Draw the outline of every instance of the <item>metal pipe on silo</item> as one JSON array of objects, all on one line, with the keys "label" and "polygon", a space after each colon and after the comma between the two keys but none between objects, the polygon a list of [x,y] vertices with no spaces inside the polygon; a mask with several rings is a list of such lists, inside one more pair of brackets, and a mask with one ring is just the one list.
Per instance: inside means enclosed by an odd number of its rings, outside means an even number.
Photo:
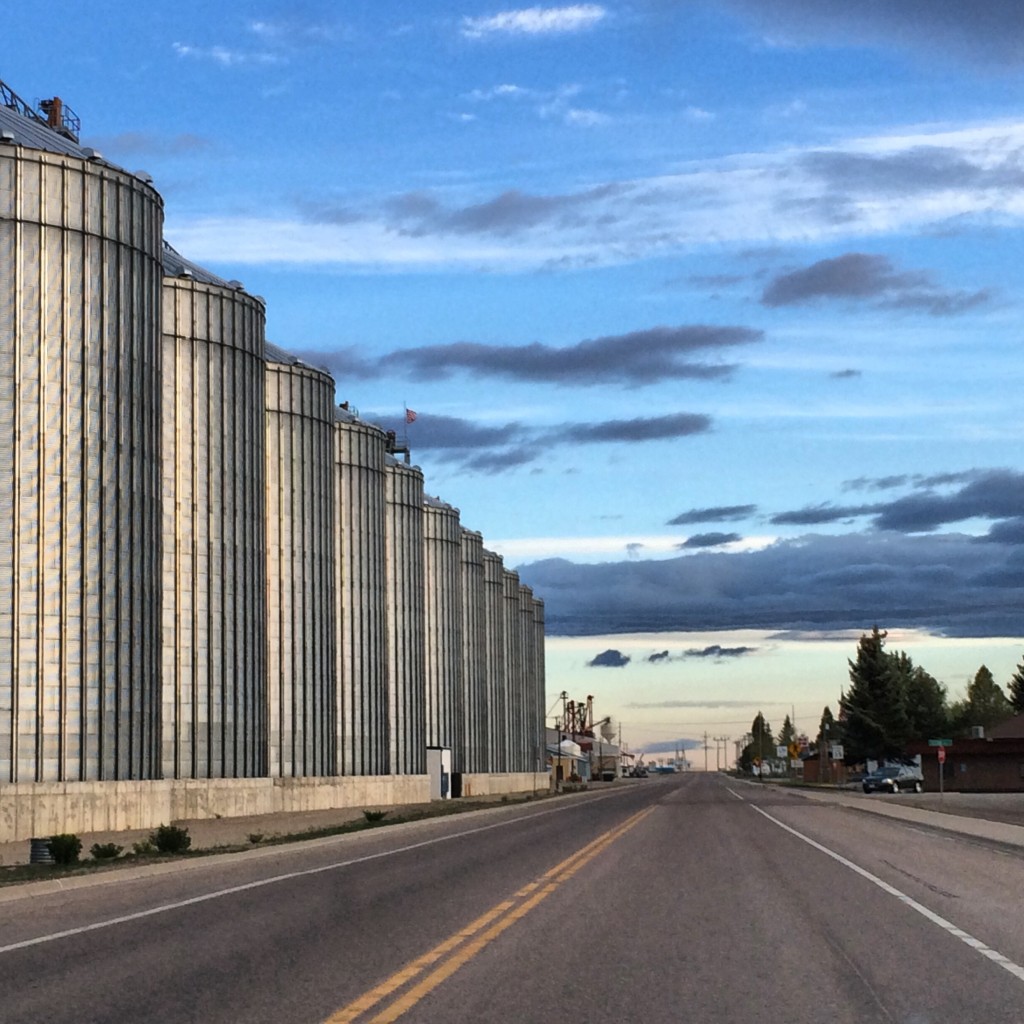
[{"label": "metal pipe on silo", "polygon": [[335,699],[334,502],[334,381],[330,374],[309,366],[268,342],[265,349],[266,449],[268,740],[269,774],[276,777],[326,776],[336,773]]},{"label": "metal pipe on silo", "polygon": [[389,748],[387,668],[385,464],[388,443],[384,430],[360,420],[343,406],[335,409],[335,514],[336,678],[338,690],[338,714],[335,722],[339,775],[377,775],[389,773]]},{"label": "metal pipe on silo", "polygon": [[149,779],[160,775],[160,474],[159,451],[161,197],[147,181],[111,165],[21,110],[0,107],[0,650],[0,782]]},{"label": "metal pipe on silo", "polygon": [[396,775],[421,775],[426,773],[426,735],[425,630],[423,528],[423,474],[417,467],[407,465],[389,456],[386,467],[386,522],[388,679],[390,772]]},{"label": "metal pipe on silo", "polygon": [[162,444],[164,573],[163,578],[163,771],[167,778],[255,777],[267,774],[265,394],[263,301],[187,260],[164,243]]},{"label": "metal pipe on silo", "polygon": [[505,625],[503,583],[504,566],[501,556],[488,550],[483,551],[484,583],[484,644],[486,689],[485,700],[487,729],[485,738],[487,753],[485,772],[504,773],[508,771],[508,735],[504,724],[507,712],[505,642]]},{"label": "metal pipe on silo", "polygon": [[447,747],[452,749],[452,772],[465,772],[463,737],[461,582],[461,531],[458,510],[436,498],[426,497],[424,504],[424,561],[427,747]]},{"label": "metal pipe on silo", "polygon": [[521,631],[519,604],[519,575],[512,570],[504,569],[502,574],[503,596],[503,612],[505,677],[503,682],[504,708],[501,724],[508,747],[507,772],[524,772],[522,752],[517,743],[516,720],[518,700],[523,678]]},{"label": "metal pipe on silo", "polygon": [[463,655],[462,682],[464,771],[471,773],[487,772],[487,718],[486,653],[484,593],[485,583],[482,534],[462,528],[461,533],[460,558],[461,564],[461,615]]}]

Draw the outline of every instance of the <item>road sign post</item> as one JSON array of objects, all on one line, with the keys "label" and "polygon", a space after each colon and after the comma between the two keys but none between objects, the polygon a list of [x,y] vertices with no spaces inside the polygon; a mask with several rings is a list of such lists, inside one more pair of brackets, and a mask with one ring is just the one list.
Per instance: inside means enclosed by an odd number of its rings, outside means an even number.
[{"label": "road sign post", "polygon": [[944,795],[944,765],[946,758],[946,747],[952,746],[952,739],[938,738],[940,739],[928,739],[929,746],[938,748],[937,753],[939,782],[940,800]]}]

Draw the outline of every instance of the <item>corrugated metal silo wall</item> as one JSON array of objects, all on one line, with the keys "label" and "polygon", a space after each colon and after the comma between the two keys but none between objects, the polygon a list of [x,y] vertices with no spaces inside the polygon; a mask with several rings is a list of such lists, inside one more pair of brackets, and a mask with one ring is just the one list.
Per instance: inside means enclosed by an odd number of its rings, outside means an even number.
[{"label": "corrugated metal silo wall", "polygon": [[269,773],[273,776],[322,776],[335,774],[337,762],[335,743],[335,636],[333,498],[334,436],[334,381],[329,375],[308,367],[267,360],[266,369],[267,616],[269,728]]},{"label": "corrugated metal silo wall", "polygon": [[540,752],[541,764],[546,762],[546,718],[547,706],[546,683],[545,638],[545,606],[543,600],[535,597],[533,601],[533,619],[535,663],[533,673],[533,688],[535,704],[535,713],[532,721],[533,735],[532,741]]},{"label": "corrugated metal silo wall", "polygon": [[164,277],[164,343],[163,390],[164,593],[163,760],[165,777],[253,777],[267,774],[265,475],[264,310],[261,302],[241,291],[181,277]]},{"label": "corrugated metal silo wall", "polygon": [[463,652],[462,681],[464,772],[481,773],[487,771],[486,635],[485,630],[483,546],[482,536],[477,532],[461,529],[461,607]]},{"label": "corrugated metal silo wall", "polygon": [[528,770],[523,766],[524,759],[523,752],[517,742],[518,736],[516,722],[523,679],[521,628],[519,606],[519,575],[512,570],[504,569],[502,577],[503,585],[504,647],[505,677],[504,681],[505,709],[501,724],[508,746],[508,772],[520,772]]},{"label": "corrugated metal silo wall", "polygon": [[515,732],[523,761],[523,771],[536,771],[540,752],[536,749],[534,739],[535,730],[533,724],[536,717],[536,644],[532,589],[522,584],[519,591],[520,610],[520,641],[522,648],[523,677],[518,696]]},{"label": "corrugated metal silo wall", "polygon": [[461,555],[461,534],[458,511],[448,506],[428,500],[424,506],[424,558],[427,746],[451,747],[453,772],[464,772],[462,686]]},{"label": "corrugated metal silo wall", "polygon": [[386,470],[386,537],[389,730],[390,771],[396,775],[421,775],[426,773],[425,617],[423,571],[423,476],[420,469],[389,460]]},{"label": "corrugated metal silo wall", "polygon": [[499,773],[509,772],[509,755],[508,732],[505,724],[507,716],[507,704],[503,559],[495,553],[484,550],[484,587],[486,707],[488,756],[485,771]]},{"label": "corrugated metal silo wall", "polygon": [[347,775],[376,775],[389,773],[386,614],[385,524],[385,477],[386,435],[379,428],[352,418],[335,422],[335,519],[336,671],[339,711],[336,726],[339,774]]},{"label": "corrugated metal silo wall", "polygon": [[102,163],[0,144],[0,782],[158,778],[159,774],[159,515],[159,339],[162,201],[150,185]]}]

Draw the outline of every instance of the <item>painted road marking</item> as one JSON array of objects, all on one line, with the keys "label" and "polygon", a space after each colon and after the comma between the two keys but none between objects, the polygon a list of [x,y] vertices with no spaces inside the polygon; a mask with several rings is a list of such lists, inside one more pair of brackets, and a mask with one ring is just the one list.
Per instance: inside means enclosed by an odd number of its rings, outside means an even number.
[{"label": "painted road marking", "polygon": [[[218,890],[144,910],[0,946],[0,955],[26,948],[124,924],[218,899],[291,880],[342,869],[441,843],[572,809],[570,804],[516,817],[388,850],[318,867],[294,871],[247,883]],[[601,801],[628,791],[624,790],[590,798],[589,802]]]},{"label": "painted road marking", "polygon": [[730,788],[732,794],[747,803],[751,808],[785,831],[830,857],[850,870],[871,882],[888,894],[894,897],[974,950],[1000,966],[1019,980],[1024,981],[1024,967],[1018,964],[933,911],[864,868],[792,828],[754,804],[748,801]]},{"label": "painted road marking", "polygon": [[440,964],[366,1024],[391,1024],[452,975],[506,930],[532,910],[614,842],[650,814],[655,808],[648,807],[597,838],[516,892],[515,896],[498,904],[483,915],[327,1018],[324,1024],[351,1024],[404,987],[433,965]]}]

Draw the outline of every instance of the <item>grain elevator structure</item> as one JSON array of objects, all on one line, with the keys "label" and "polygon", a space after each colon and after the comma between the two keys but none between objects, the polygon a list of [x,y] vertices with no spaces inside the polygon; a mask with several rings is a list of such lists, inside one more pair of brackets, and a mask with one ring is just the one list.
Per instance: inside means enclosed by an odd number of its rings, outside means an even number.
[{"label": "grain elevator structure", "polygon": [[0,797],[11,809],[0,839],[96,827],[145,827],[170,818],[416,799],[427,792],[427,747],[447,748],[463,793],[516,791],[541,785],[544,693],[543,606],[448,502],[424,494],[424,476],[388,433],[336,401],[334,377],[265,339],[265,300],[201,267],[163,239],[163,201],[145,172],[127,172],[80,143],[77,118],[56,98],[33,108],[0,82]]}]

